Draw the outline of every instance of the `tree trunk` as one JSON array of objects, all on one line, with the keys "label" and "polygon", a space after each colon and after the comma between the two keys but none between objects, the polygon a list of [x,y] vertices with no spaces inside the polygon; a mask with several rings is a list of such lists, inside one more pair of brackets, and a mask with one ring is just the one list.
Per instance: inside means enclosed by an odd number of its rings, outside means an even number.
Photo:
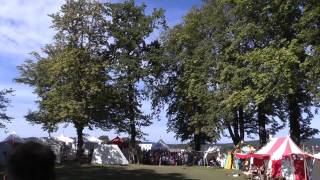
[{"label": "tree trunk", "polygon": [[259,104],[258,107],[258,125],[259,135],[260,145],[262,146],[267,143],[267,137],[266,126],[266,122],[267,118],[264,110],[263,104]]},{"label": "tree trunk", "polygon": [[77,133],[77,152],[76,157],[78,161],[80,161],[83,154],[83,150],[84,152],[83,147],[84,143],[83,138],[83,131],[84,127],[80,125],[75,125],[75,126]]},{"label": "tree trunk", "polygon": [[245,133],[245,131],[244,122],[245,124],[244,119],[244,114],[242,106],[240,106],[239,109],[238,114],[239,112],[239,122],[240,134],[240,138],[243,142],[244,141]]},{"label": "tree trunk", "polygon": [[234,145],[237,145],[241,140],[239,134],[239,125],[237,112],[235,109],[233,121],[228,123],[227,124],[227,128],[232,139]]},{"label": "tree trunk", "polygon": [[131,161],[134,163],[136,162],[136,158],[135,157],[137,156],[136,149],[136,133],[135,116],[135,112],[134,107],[135,109],[134,94],[134,89],[133,84],[129,84],[129,89],[128,87],[129,93],[129,119],[130,133],[129,131],[130,137],[130,148],[132,153],[132,157],[133,157]]},{"label": "tree trunk", "polygon": [[301,113],[299,105],[296,94],[290,94],[292,95],[288,95],[288,107],[289,119],[290,135],[293,141],[298,145],[300,145],[301,131],[300,127]]},{"label": "tree trunk", "polygon": [[197,133],[197,131],[194,135],[194,150],[197,151],[201,151],[201,138],[200,133]]},{"label": "tree trunk", "polygon": [[241,141],[239,133],[239,122],[237,110],[235,110],[234,113],[234,117],[232,125],[233,127],[233,132],[235,139],[234,144],[236,145]]}]

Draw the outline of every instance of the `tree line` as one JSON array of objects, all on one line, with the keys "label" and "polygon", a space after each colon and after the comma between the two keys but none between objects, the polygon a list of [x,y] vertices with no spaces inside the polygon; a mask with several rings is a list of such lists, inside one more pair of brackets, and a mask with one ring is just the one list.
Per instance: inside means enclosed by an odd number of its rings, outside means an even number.
[{"label": "tree line", "polygon": [[[77,131],[78,158],[83,153],[83,128],[100,128],[106,131],[113,129],[130,134],[130,148],[135,149],[136,141],[144,135],[140,128],[152,124],[152,119],[165,109],[168,119],[168,130],[173,131],[180,140],[192,140],[195,150],[200,150],[201,144],[218,141],[224,135],[230,136],[235,145],[246,138],[258,135],[261,145],[266,144],[268,134],[273,134],[288,125],[291,137],[298,145],[302,140],[317,134],[319,130],[311,127],[311,121],[318,108],[320,70],[319,49],[320,2],[315,0],[278,1],[258,0],[204,0],[202,6],[192,8],[180,23],[171,28],[167,27],[163,9],[156,9],[147,14],[145,4],[137,5],[134,0],[117,3],[104,3],[88,0],[67,0],[58,13],[50,15],[55,33],[53,42],[43,47],[42,52],[33,52],[31,59],[18,67],[21,75],[15,81],[33,86],[37,95],[38,110],[29,112],[25,117],[29,122],[42,125],[45,131],[55,132],[59,123],[72,123]],[[145,114],[141,108],[143,100],[151,100],[153,114]],[[153,41],[149,37],[156,31],[162,31],[161,36]]]}]

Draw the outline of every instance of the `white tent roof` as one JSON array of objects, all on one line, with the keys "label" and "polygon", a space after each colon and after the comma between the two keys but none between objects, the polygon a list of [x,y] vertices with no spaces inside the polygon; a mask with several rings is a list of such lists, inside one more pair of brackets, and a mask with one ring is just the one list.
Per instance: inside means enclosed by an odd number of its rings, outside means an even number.
[{"label": "white tent roof", "polygon": [[118,146],[113,144],[104,144],[99,146],[95,149],[94,150],[93,155],[91,163],[94,164],[103,164],[122,165],[128,165],[129,163],[125,156],[123,154]]},{"label": "white tent roof", "polygon": [[152,145],[151,150],[166,151],[167,150],[168,152],[169,148],[169,147],[163,140],[159,140],[158,142]]},{"label": "white tent roof", "polygon": [[55,138],[58,140],[64,142],[68,144],[69,143],[73,143],[74,141],[72,138],[65,136],[62,134],[59,136]]},{"label": "white tent roof", "polygon": [[216,146],[212,146],[210,147],[205,151],[204,155],[204,159],[206,159],[207,158],[209,154],[218,154],[220,151],[220,147]]},{"label": "white tent roof", "polygon": [[93,136],[89,136],[87,139],[87,141],[100,144],[102,143],[102,140],[99,139]]}]

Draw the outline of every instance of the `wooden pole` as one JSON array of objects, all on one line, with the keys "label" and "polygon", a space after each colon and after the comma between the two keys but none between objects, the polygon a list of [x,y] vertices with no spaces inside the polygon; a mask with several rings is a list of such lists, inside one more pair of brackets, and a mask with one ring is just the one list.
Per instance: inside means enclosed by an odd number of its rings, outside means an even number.
[{"label": "wooden pole", "polygon": [[306,157],[304,154],[304,174],[305,172],[304,176],[304,180],[307,180],[307,166]]}]

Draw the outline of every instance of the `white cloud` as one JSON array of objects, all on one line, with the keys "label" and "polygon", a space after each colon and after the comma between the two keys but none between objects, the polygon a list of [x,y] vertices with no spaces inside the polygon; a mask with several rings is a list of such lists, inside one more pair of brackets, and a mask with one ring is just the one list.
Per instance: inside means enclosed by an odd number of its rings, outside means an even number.
[{"label": "white cloud", "polygon": [[21,54],[25,55],[34,50],[38,50],[42,46],[51,41],[54,32],[50,29],[51,21],[50,17],[47,16],[58,11],[60,6],[64,1],[62,0],[0,0],[0,53],[7,54]]}]

